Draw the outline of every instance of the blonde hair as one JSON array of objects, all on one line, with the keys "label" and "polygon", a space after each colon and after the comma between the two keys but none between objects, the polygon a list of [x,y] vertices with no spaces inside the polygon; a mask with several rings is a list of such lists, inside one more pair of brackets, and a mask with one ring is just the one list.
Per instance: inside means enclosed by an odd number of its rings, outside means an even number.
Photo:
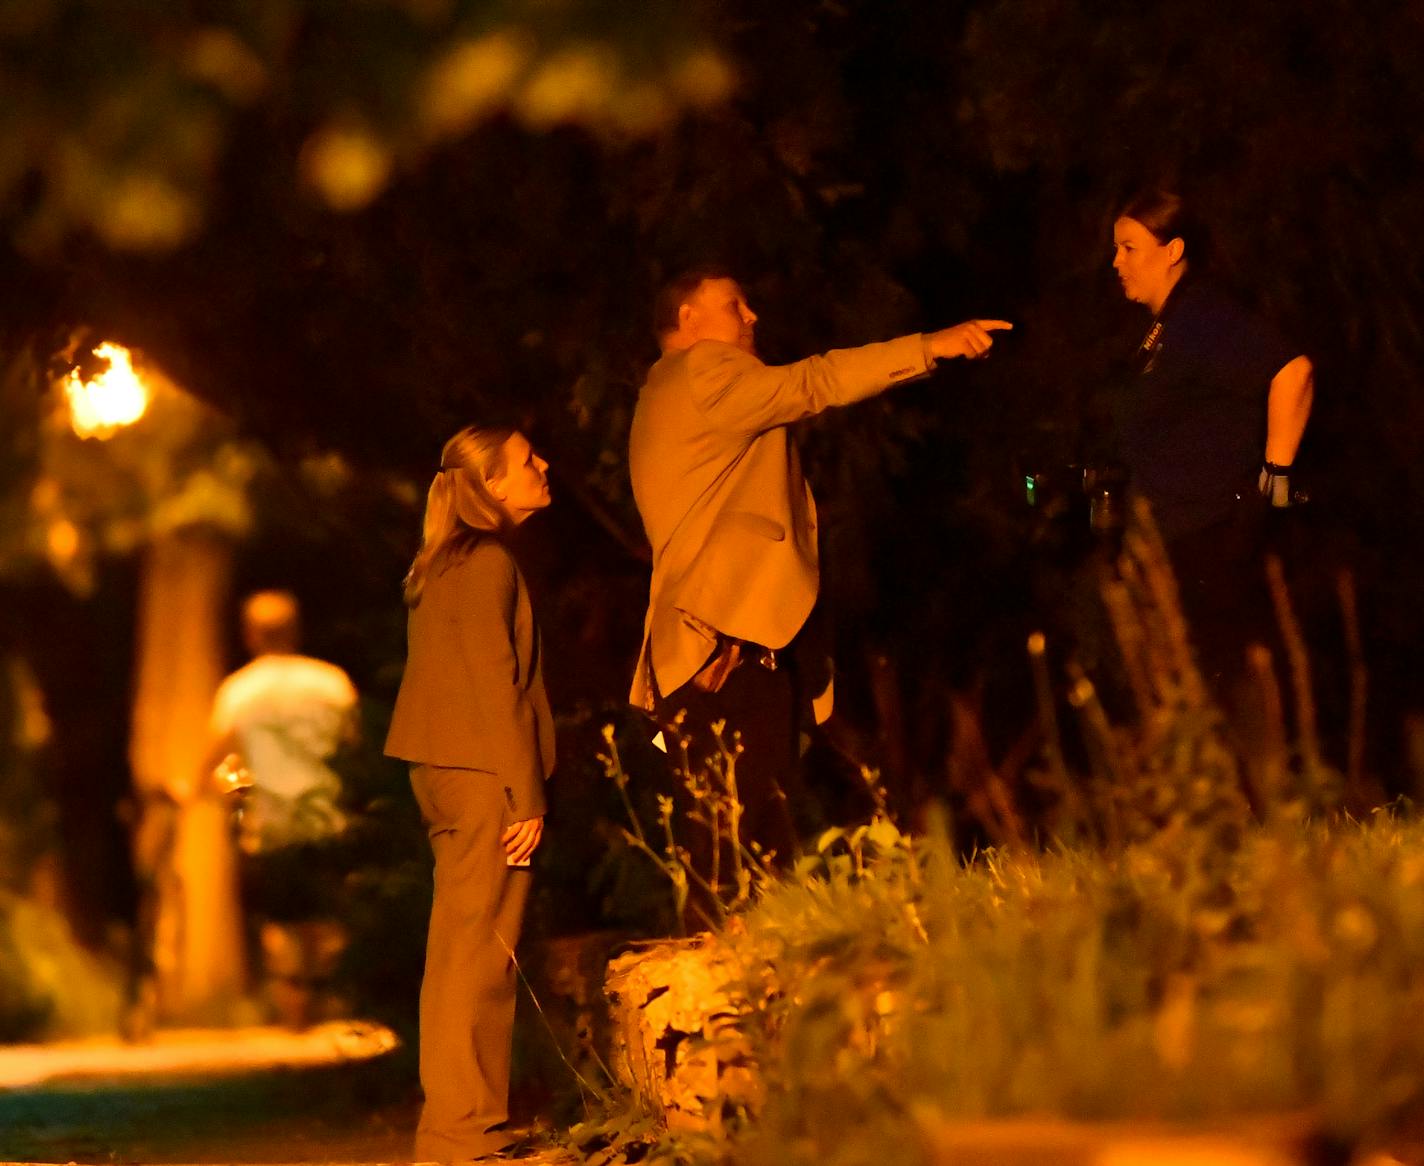
[{"label": "blonde hair", "polygon": [[443,446],[440,468],[429,489],[423,521],[421,545],[403,582],[404,603],[413,608],[418,605],[430,574],[464,558],[482,537],[507,535],[514,525],[506,508],[489,490],[488,479],[506,472],[504,446],[516,430],[509,427],[470,427],[460,430]]}]

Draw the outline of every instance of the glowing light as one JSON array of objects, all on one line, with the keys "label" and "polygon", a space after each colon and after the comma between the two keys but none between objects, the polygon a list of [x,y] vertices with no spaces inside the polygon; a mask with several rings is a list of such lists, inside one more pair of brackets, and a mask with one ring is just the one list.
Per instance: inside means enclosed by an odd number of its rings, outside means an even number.
[{"label": "glowing light", "polygon": [[201,214],[194,197],[160,176],[145,174],[129,174],[112,183],[95,215],[95,225],[108,243],[119,249],[138,250],[171,248],[190,238],[200,224]]},{"label": "glowing light", "polygon": [[523,114],[533,125],[545,127],[568,121],[595,120],[604,113],[618,81],[617,63],[606,53],[591,47],[578,47],[563,51],[552,57],[535,72],[519,96]]},{"label": "glowing light", "polygon": [[109,361],[109,367],[88,381],[81,381],[77,369],[70,373],[64,384],[73,430],[82,438],[107,439],[120,429],[137,421],[146,410],[150,394],[133,367],[129,351],[124,347],[106,342],[94,349],[95,354]]},{"label": "glowing light", "polygon": [[51,524],[46,531],[46,546],[52,561],[62,565],[71,562],[79,552],[80,538],[78,528],[70,521],[62,519]]},{"label": "glowing light", "polygon": [[706,106],[715,104],[726,99],[734,89],[736,78],[731,68],[722,57],[712,51],[699,51],[685,58],[674,80],[680,91],[694,103]]},{"label": "glowing light", "polygon": [[391,174],[392,158],[386,147],[372,134],[360,127],[328,127],[312,135],[303,147],[300,163],[305,180],[319,192],[331,208],[345,212],[357,211],[372,202],[385,186]]},{"label": "glowing light", "polygon": [[476,40],[466,40],[454,46],[432,70],[426,80],[422,106],[426,121],[435,131],[453,136],[467,131],[484,115],[506,99],[529,59],[531,50],[521,37],[502,31]]}]

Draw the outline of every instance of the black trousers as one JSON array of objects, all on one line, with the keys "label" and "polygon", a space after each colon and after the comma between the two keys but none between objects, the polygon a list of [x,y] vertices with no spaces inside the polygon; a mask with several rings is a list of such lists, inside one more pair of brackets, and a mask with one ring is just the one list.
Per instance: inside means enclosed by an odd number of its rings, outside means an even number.
[{"label": "black trousers", "polygon": [[1248,676],[1247,647],[1260,642],[1274,649],[1277,641],[1274,613],[1264,573],[1265,539],[1265,507],[1253,494],[1243,497],[1228,516],[1206,528],[1169,539],[1166,546],[1178,581],[1180,598],[1204,677],[1220,698]]},{"label": "black trousers", "polygon": [[[757,661],[760,651],[751,646],[718,693],[704,692],[689,682],[658,702],[657,719],[668,727],[679,712],[685,716],[678,732],[688,740],[687,761],[693,775],[714,773],[721,753],[711,726],[723,721],[722,744],[730,750],[741,744],[735,763],[736,793],[742,807],[740,841],[749,848],[754,841],[764,851],[774,851],[776,865],[789,865],[796,852],[795,808],[802,799],[799,740],[803,714],[798,670],[790,652],[778,653],[775,671]],[[710,831],[688,818],[700,808],[682,780],[674,780],[678,840],[689,852],[694,870],[707,879],[712,869],[714,852]],[[668,732],[669,755],[675,767],[683,764],[674,734]],[[729,867],[730,847],[722,846],[719,870],[724,884]]]}]

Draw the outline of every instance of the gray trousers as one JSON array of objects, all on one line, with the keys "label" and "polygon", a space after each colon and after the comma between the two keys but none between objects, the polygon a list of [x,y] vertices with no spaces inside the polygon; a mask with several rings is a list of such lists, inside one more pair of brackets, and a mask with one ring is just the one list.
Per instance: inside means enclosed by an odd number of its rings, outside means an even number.
[{"label": "gray trousers", "polygon": [[511,1051],[516,995],[515,951],[531,880],[529,870],[507,868],[500,836],[509,823],[503,790],[494,776],[476,771],[416,765],[411,770],[412,786],[428,828],[434,859],[434,895],[420,1001],[420,1077],[425,1099],[415,1140],[414,1160],[447,1163],[469,1160],[502,1148],[512,1137],[494,1128],[507,1121]]}]

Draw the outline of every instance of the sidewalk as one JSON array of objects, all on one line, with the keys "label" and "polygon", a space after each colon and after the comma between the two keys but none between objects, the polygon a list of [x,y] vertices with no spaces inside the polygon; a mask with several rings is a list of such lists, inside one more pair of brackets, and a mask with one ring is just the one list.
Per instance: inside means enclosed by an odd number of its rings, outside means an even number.
[{"label": "sidewalk", "polygon": [[159,1031],[147,1042],[128,1044],[115,1037],[0,1048],[0,1161],[33,1163],[200,1163],[397,1162],[408,1159],[419,1097],[391,1056],[398,1043],[388,1028],[363,1022],[330,1022],[301,1033],[266,1027]]},{"label": "sidewalk", "polygon": [[30,1045],[0,1046],[0,1090],[24,1089],[60,1083],[135,1081],[142,1078],[180,1075],[209,1077],[267,1069],[309,1068],[365,1061],[393,1050],[399,1044],[394,1033],[380,1025],[363,1021],[333,1021],[298,1033],[277,1027],[160,1030],[144,1043],[128,1043],[109,1037]]},{"label": "sidewalk", "polygon": [[[181,1164],[363,1164],[408,1162],[419,1103],[413,1073],[387,1057],[398,1049],[397,1037],[384,1026],[362,1021],[329,1022],[300,1033],[273,1027],[167,1030],[140,1044],[105,1038],[0,1048],[0,1166],[91,1163],[100,1166],[122,1163],[170,1166]],[[519,1159],[523,1166],[574,1166],[579,1159],[562,1148]]]}]

